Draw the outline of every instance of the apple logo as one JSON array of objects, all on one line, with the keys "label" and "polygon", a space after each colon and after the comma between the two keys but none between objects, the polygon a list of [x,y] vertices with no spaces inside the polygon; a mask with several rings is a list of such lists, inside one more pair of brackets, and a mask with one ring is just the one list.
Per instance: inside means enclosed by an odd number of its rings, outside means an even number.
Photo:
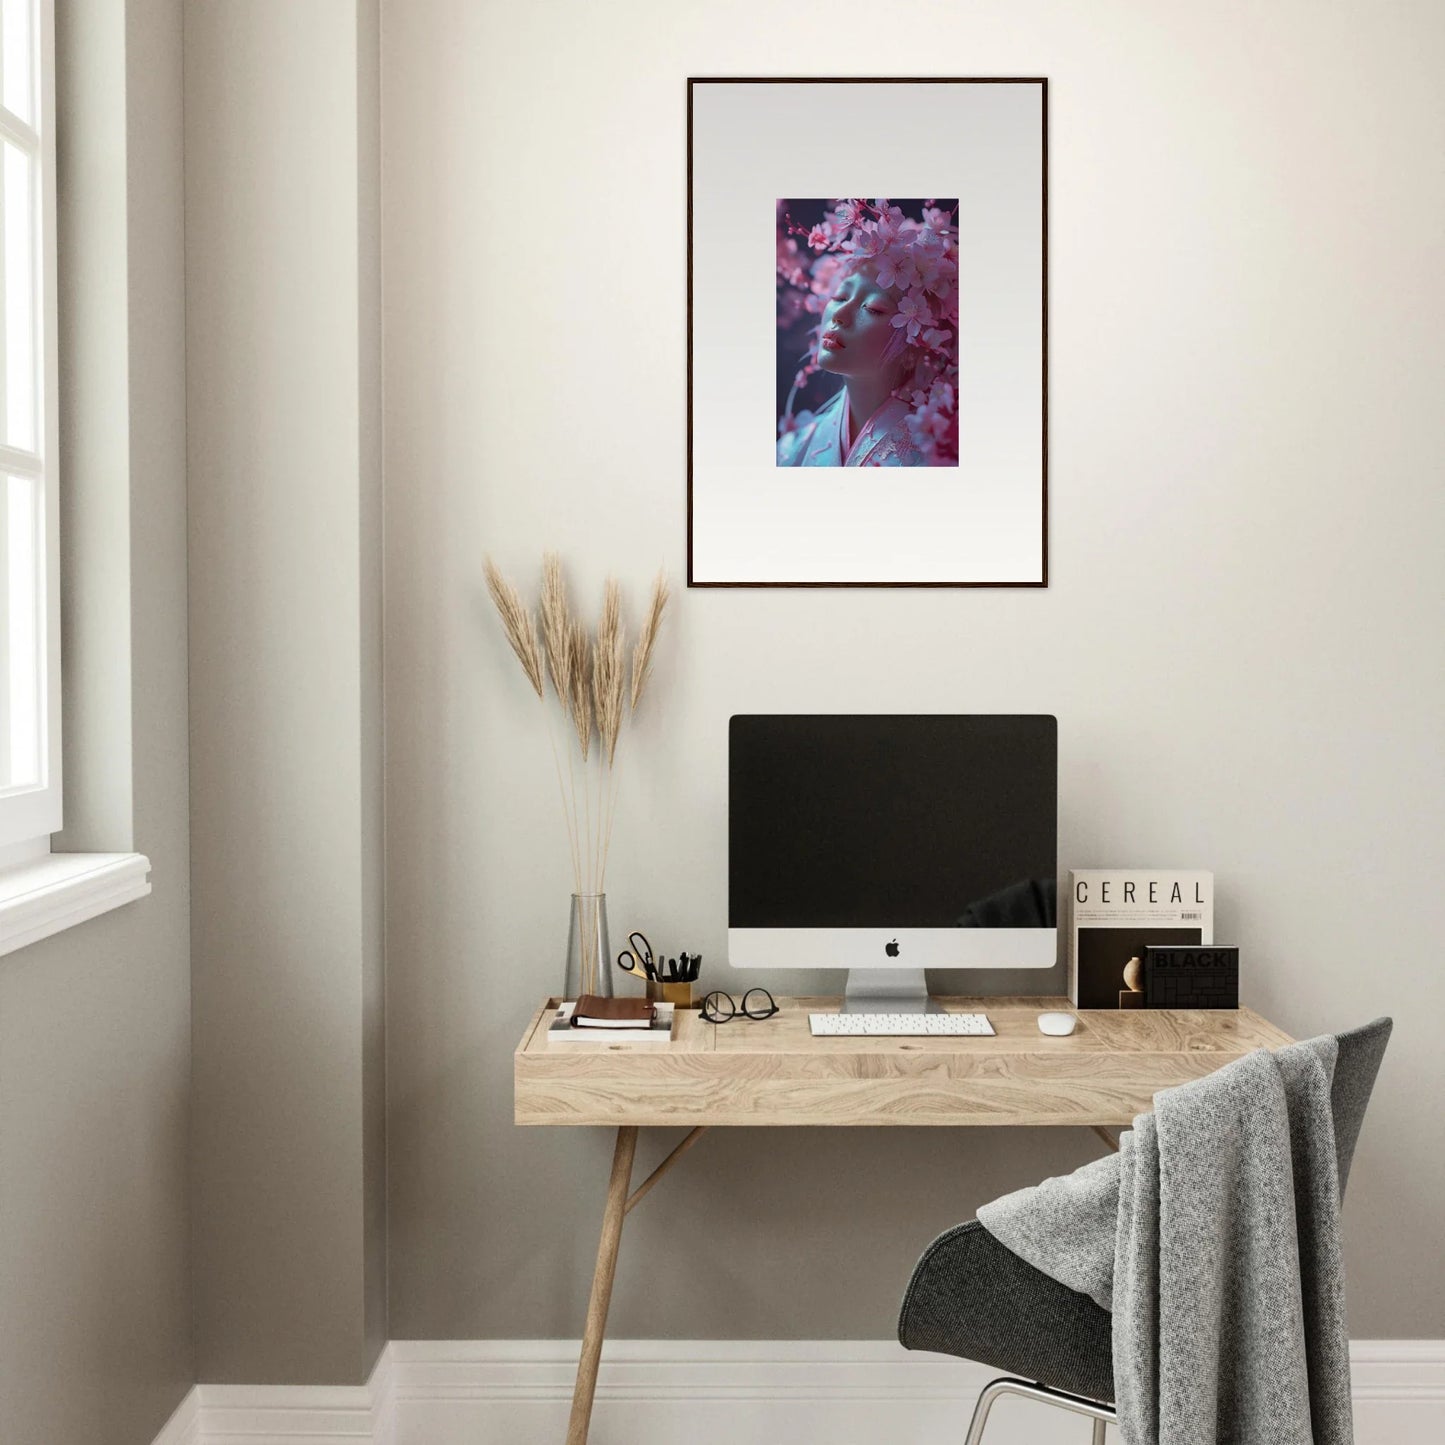
[{"label": "apple logo", "polygon": [[898,941],[895,939],[886,944],[885,949],[885,953],[890,957],[898,957],[900,952]]}]

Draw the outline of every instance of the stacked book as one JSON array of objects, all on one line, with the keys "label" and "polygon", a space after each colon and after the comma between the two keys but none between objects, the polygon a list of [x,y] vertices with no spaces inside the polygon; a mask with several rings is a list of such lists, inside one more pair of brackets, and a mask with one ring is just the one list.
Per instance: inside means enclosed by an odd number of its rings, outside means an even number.
[{"label": "stacked book", "polygon": [[668,1043],[672,1037],[675,1012],[674,1004],[643,999],[603,999],[589,994],[574,1002],[564,1002],[557,1009],[547,1031],[547,1044]]}]

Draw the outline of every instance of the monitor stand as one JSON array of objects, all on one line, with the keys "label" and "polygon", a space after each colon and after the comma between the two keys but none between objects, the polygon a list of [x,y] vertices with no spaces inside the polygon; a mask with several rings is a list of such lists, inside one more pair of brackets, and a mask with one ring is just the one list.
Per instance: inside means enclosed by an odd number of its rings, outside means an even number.
[{"label": "monitor stand", "polygon": [[919,968],[892,969],[853,968],[848,970],[846,989],[840,1013],[942,1013],[940,1006],[928,996],[924,969]]}]

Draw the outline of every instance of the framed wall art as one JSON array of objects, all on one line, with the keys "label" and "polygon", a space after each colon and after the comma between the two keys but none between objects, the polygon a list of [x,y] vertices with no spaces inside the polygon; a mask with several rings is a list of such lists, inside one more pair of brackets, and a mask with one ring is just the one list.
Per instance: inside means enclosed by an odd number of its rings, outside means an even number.
[{"label": "framed wall art", "polygon": [[1047,86],[1043,79],[848,79],[693,78],[688,81],[688,583],[693,586],[1047,586],[1046,308]]}]

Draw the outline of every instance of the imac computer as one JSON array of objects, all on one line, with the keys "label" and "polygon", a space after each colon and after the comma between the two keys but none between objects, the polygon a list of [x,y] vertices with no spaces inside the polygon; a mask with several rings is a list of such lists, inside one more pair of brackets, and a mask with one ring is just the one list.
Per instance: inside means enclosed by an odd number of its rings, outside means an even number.
[{"label": "imac computer", "polygon": [[1055,717],[1038,715],[736,715],[729,725],[728,960],[740,968],[848,968],[845,1009],[916,1011],[928,1008],[924,968],[1047,968],[1056,960],[1057,727]]}]

